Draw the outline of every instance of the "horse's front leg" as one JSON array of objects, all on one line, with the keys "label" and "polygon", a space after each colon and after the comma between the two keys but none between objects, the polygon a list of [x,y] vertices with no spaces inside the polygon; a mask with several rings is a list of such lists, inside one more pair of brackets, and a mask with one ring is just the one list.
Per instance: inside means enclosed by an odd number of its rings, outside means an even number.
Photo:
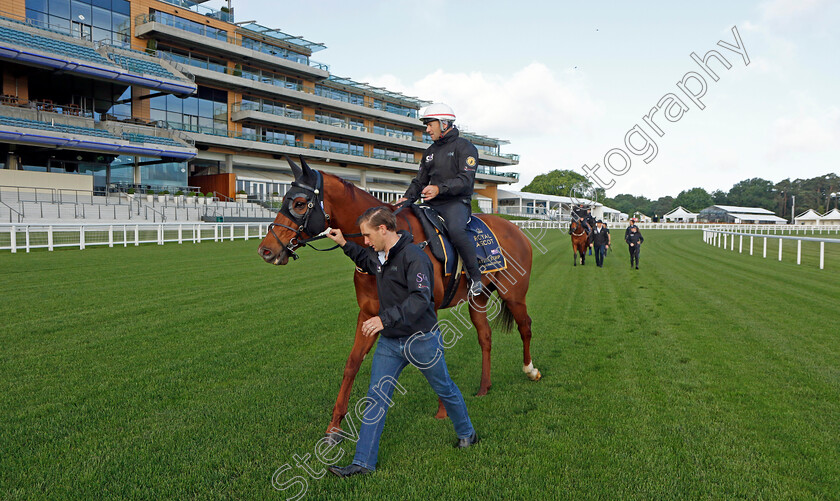
[{"label": "horse's front leg", "polygon": [[378,335],[366,336],[362,334],[361,326],[365,321],[374,316],[361,310],[358,317],[353,347],[348,357],[343,374],[342,382],[333,410],[331,420],[326,433],[327,438],[336,443],[340,442],[342,438],[338,433],[342,421],[347,412],[350,395],[354,381],[362,362],[376,340]]}]

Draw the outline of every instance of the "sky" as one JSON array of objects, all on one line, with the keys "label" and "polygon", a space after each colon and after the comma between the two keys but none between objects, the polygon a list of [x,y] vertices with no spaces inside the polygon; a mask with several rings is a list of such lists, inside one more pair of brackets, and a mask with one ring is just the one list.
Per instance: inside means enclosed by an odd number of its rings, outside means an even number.
[{"label": "sky", "polygon": [[[520,173],[520,182],[511,187],[519,190],[537,175],[555,169],[594,170],[611,197],[624,192],[656,198],[696,187],[727,190],[738,181],[758,176],[776,182],[786,178],[806,178],[840,171],[840,105],[836,96],[840,85],[840,2],[829,0],[708,1],[695,3],[666,1],[611,2],[430,0],[423,2],[398,0],[281,2],[262,0],[233,0],[237,22],[251,20],[328,46],[311,58],[329,65],[331,73],[430,101],[448,103],[455,111],[460,128],[511,142],[501,152],[520,154],[520,164],[506,169]],[[702,60],[711,49],[717,51],[730,67],[712,58],[707,63],[717,82],[690,57],[693,52]],[[687,94],[700,94],[705,83],[705,95],[694,100]],[[627,143],[625,136],[638,126]]]}]

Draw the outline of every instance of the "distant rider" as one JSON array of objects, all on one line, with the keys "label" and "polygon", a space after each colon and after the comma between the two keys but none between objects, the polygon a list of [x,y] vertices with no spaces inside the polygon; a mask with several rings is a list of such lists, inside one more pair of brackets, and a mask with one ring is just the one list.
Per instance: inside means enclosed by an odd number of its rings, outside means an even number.
[{"label": "distant rider", "polygon": [[[577,208],[573,209],[572,220],[578,222],[584,229],[589,236],[595,224],[594,218],[591,214],[591,210],[586,208],[583,204],[579,204]],[[571,235],[573,231],[570,224],[569,234]]]}]

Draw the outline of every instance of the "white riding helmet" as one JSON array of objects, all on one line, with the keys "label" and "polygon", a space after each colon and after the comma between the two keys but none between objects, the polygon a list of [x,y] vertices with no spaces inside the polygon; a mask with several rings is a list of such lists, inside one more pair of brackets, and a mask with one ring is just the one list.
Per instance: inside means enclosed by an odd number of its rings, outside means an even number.
[{"label": "white riding helmet", "polygon": [[455,121],[456,117],[451,107],[443,103],[434,103],[420,110],[420,119],[424,124],[430,121],[437,120],[444,121],[451,123]]}]

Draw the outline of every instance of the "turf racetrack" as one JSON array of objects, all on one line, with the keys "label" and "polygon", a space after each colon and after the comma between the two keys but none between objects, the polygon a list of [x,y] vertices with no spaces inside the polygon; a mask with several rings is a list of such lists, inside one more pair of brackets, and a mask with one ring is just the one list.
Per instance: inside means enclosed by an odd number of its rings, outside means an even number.
[{"label": "turf racetrack", "polygon": [[[812,252],[801,267],[787,250],[782,264],[772,243],[767,260],[707,246],[698,231],[646,231],[639,271],[630,269],[624,244],[607,257],[605,268],[573,266],[569,238],[554,232],[543,240],[549,254],[536,256],[529,301],[534,331],[532,353],[544,379],[531,383],[521,371],[521,343],[517,333],[496,333],[493,340],[493,387],[487,397],[473,397],[479,383],[480,353],[473,330],[446,353],[449,369],[463,393],[482,442],[469,450],[454,451],[452,423],[433,419],[437,401],[419,371],[409,366],[399,380],[408,393],[395,395],[384,432],[377,474],[361,478],[312,477],[296,465],[295,454],[318,476],[324,468],[312,454],[327,425],[353,334],[356,310],[352,287],[353,264],[340,253],[302,252],[301,259],[283,268],[263,264],[256,254],[257,241],[89,249],[0,255],[0,314],[0,497],[4,499],[187,499],[288,499],[300,490],[293,477],[306,478],[306,499],[792,498],[837,498],[840,494],[840,300],[840,257],[833,245],[823,271],[818,270]],[[351,400],[352,407],[365,393],[370,371],[369,357],[362,366]],[[341,464],[347,464],[354,450],[346,441]],[[285,491],[272,488],[272,474],[288,464],[275,480]]]}]

